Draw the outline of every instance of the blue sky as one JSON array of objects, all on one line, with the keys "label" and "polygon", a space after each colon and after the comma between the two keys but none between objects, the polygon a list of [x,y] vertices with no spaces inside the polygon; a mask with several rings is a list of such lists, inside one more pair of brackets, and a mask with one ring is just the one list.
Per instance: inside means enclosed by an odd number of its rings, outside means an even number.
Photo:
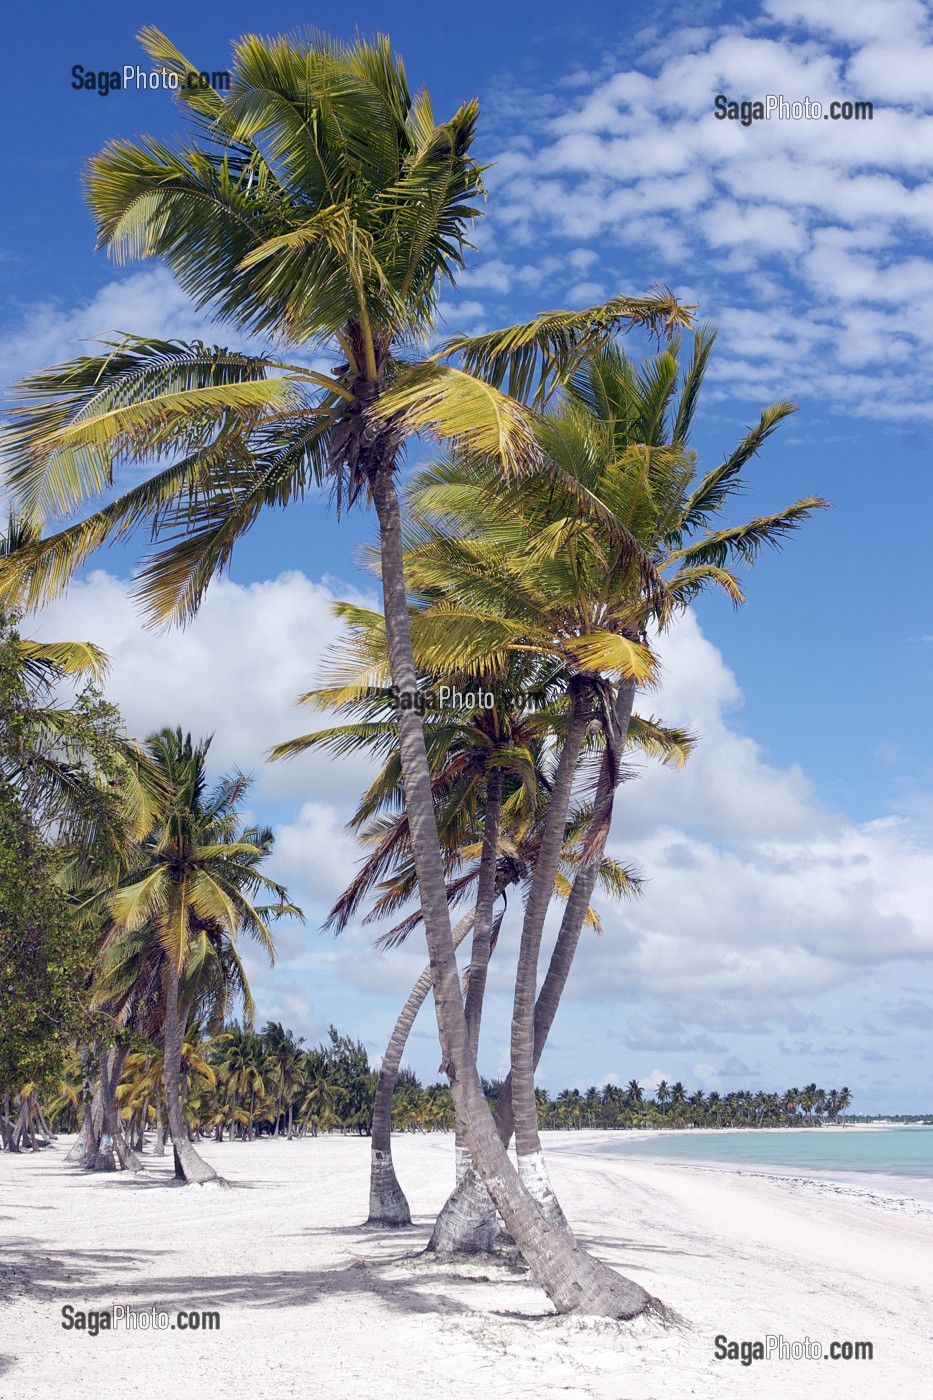
[{"label": "blue sky", "polygon": [[[711,465],[770,400],[791,397],[801,408],[760,456],[742,511],[773,509],[801,495],[822,494],[835,504],[750,576],[745,610],[707,601],[665,643],[665,686],[649,707],[700,730],[704,742],[684,775],[647,771],[624,791],[612,847],[649,879],[639,904],[604,912],[605,934],[584,947],[542,1071],[548,1086],[663,1076],[706,1088],[848,1083],[857,1109],[933,1109],[928,1043],[933,1021],[930,685],[933,671],[930,552],[933,184],[933,38],[928,7],[913,0],[773,0],[760,6],[676,5],[655,26],[640,5],[588,4],[581,19],[564,6],[521,2],[462,7],[357,5],[342,10],[340,33],[389,31],[414,83],[429,85],[440,116],[474,92],[481,100],[479,157],[490,162],[490,201],[461,290],[443,300],[447,327],[480,330],[556,305],[577,306],[665,281],[722,329],[695,446]],[[168,721],[215,732],[218,760],[255,769],[254,808],[279,827],[278,867],[310,914],[307,930],[284,930],[274,973],[254,962],[258,1009],[314,1039],[332,1019],[379,1051],[423,955],[372,956],[366,929],[333,943],[314,928],[357,857],[341,826],[365,770],[310,760],[282,770],[262,766],[262,750],[303,727],[290,699],[314,683],[316,662],[333,633],[329,601],[373,588],[353,557],[372,525],[362,513],[338,524],[324,501],[259,526],[186,634],[155,638],[142,631],[125,594],[132,555],[101,555],[96,572],[34,624],[46,634],[92,636],[114,655],[112,690],[136,733]],[[226,67],[230,41],[250,29],[269,34],[328,19],[290,6],[232,4],[215,14],[186,4],[106,5],[48,15],[22,8],[13,16],[4,92],[18,135],[7,151],[8,200],[0,253],[3,380],[75,352],[78,339],[122,329],[185,337],[207,329],[160,267],[117,268],[93,250],[93,230],[79,190],[85,159],[112,137],[177,131],[180,121],[165,94],[74,92],[70,68],[113,69],[143,59],[133,34],[154,22],[203,68]],[[718,122],[712,108],[717,92],[739,99],[871,100],[874,121]],[[505,938],[493,983],[483,1070],[502,1072],[507,1042],[507,980],[514,944]],[[432,1024],[421,1018],[411,1060],[428,1077],[437,1068]]]}]

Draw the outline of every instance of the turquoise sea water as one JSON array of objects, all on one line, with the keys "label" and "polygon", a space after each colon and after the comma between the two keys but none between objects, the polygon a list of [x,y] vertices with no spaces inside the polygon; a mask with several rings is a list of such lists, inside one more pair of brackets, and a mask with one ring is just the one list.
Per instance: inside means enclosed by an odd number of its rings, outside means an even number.
[{"label": "turquoise sea water", "polygon": [[850,1130],[723,1131],[719,1132],[667,1132],[642,1139],[609,1137],[598,1149],[616,1155],[750,1167],[821,1172],[863,1172],[933,1180],[933,1127],[895,1127],[864,1131]]}]

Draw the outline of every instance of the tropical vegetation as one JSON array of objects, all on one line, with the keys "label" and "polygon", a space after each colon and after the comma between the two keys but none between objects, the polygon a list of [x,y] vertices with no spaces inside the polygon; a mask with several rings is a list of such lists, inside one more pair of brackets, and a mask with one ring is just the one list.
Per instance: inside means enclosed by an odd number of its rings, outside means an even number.
[{"label": "tropical vegetation", "polygon": [[[494,1249],[499,1215],[558,1312],[667,1316],[665,1306],[590,1254],[575,1237],[549,1183],[538,1130],[562,1110],[542,1099],[534,1077],[599,886],[622,898],[638,894],[639,878],[606,849],[633,750],[680,765],[696,740],[642,710],[658,672],[658,639],[705,588],[744,601],[740,570],[783,541],[825,503],[812,496],[737,524],[732,514],[753,459],[794,408],[773,403],[715,466],[701,469],[690,438],[715,335],[664,289],[437,344],[435,322],[441,288],[458,280],[486,191],[472,148],[479,109],[472,100],[438,123],[425,90],[413,94],[390,41],[244,38],[235,48],[229,93],[177,87],[189,134],[173,142],[115,140],[92,160],[86,186],[101,245],[117,258],[161,258],[197,306],[242,339],[238,347],[127,336],[22,380],[5,445],[16,525],[0,564],[0,597],[27,610],[61,594],[100,545],[145,531],[154,545],[137,574],[135,593],[151,623],[187,621],[258,517],[329,485],[339,510],[371,504],[379,531],[371,562],[382,584],[382,612],[342,606],[348,640],[309,703],[337,712],[329,729],[278,743],[278,759],[314,746],[371,753],[382,767],[353,820],[369,856],[332,915],[338,926],[370,900],[375,918],[407,911],[386,942],[423,930],[429,962],[411,997],[433,995],[446,1087],[422,1089],[400,1067],[410,999],[377,1080],[361,1047],[339,1038],[311,1053],[276,1023],[257,1036],[236,937],[245,932],[272,954],[269,918],[300,913],[260,867],[272,853],[272,832],[242,825],[243,775],[206,787],[206,743],[166,728],[138,748],[138,782],[125,785],[119,840],[90,842],[59,881],[96,958],[85,966],[93,1032],[60,1088],[62,1113],[82,1113],[76,1157],[91,1166],[139,1168],[138,1147],[154,1117],[157,1145],[170,1130],[178,1174],[195,1183],[216,1179],[192,1140],[202,1133],[246,1139],[340,1126],[374,1134],[369,1218],[399,1225],[408,1211],[391,1163],[391,1126],[455,1126],[459,1180],[431,1240],[439,1252]],[[478,1070],[488,966],[503,926],[501,904],[513,887],[521,896],[508,1077],[490,1093]],[[429,709],[442,684],[493,697],[452,720]],[[197,70],[157,29],[143,30],[144,47],[171,74]],[[411,439],[436,443],[434,457],[403,487],[400,471]],[[555,900],[561,908],[557,943],[542,967],[542,933]],[[622,348],[630,330],[655,337],[654,354]],[[596,1096],[606,1118],[621,1111],[608,1088]],[[471,939],[463,981],[455,952],[459,937]],[[126,463],[153,468],[126,488]],[[625,1112],[649,1112],[636,1084]]]},{"label": "tropical vegetation", "polygon": [[[195,1027],[183,1047],[182,1099],[186,1137],[197,1142],[253,1142],[262,1137],[295,1140],[332,1132],[365,1136],[370,1130],[379,1076],[363,1044],[331,1027],[323,1044],[305,1048],[300,1037],[272,1021],[259,1033],[234,1022],[217,1035],[202,1037]],[[816,1128],[845,1122],[852,1095],[847,1088],[825,1090],[814,1084],[784,1091],[688,1091],[682,1083],[661,1081],[650,1095],[634,1080],[624,1087],[612,1083],[550,1094],[537,1089],[538,1119],[543,1130],[644,1130]],[[115,1095],[121,1132],[133,1150],[162,1154],[166,1127],[159,1047],[150,1043],[127,1057]],[[398,1073],[392,1107],[392,1128],[397,1133],[450,1132],[455,1127],[455,1112],[448,1084],[422,1085],[412,1070],[404,1067]],[[74,1133],[79,1126],[82,1070],[78,1053],[72,1049],[60,1079],[49,1082],[36,1097],[43,1130],[31,1141],[24,1125],[19,1141],[38,1150],[59,1133]],[[489,1107],[494,1108],[503,1090],[503,1080],[482,1080]]]}]

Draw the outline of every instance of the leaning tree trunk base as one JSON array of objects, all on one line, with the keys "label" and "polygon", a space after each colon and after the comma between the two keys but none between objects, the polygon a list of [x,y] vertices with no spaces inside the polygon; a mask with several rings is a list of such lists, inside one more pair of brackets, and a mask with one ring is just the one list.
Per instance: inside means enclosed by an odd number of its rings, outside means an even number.
[{"label": "leaning tree trunk base", "polygon": [[205,1162],[190,1144],[185,1136],[180,1143],[173,1143],[175,1178],[177,1184],[188,1186],[204,1186],[208,1185],[224,1188],[230,1187],[230,1183]]},{"label": "leaning tree trunk base", "polygon": [[368,1225],[376,1227],[399,1228],[411,1225],[411,1216],[408,1201],[396,1177],[391,1152],[373,1148],[371,1152],[371,1165]]},{"label": "leaning tree trunk base", "polygon": [[574,1242],[572,1279],[566,1295],[557,1309],[561,1314],[582,1314],[623,1321],[627,1321],[645,1315],[653,1316],[665,1321],[675,1321],[675,1315],[663,1304],[634,1282],[623,1277]]},{"label": "leaning tree trunk base", "polygon": [[[568,1228],[548,1213],[546,1218],[549,1229],[559,1233],[565,1246],[569,1246],[567,1257],[567,1273],[559,1302],[553,1299],[557,1313],[590,1315],[617,1320],[629,1320],[645,1315],[668,1324],[681,1322],[676,1314],[635,1283],[624,1278],[583,1249],[574,1239]],[[447,1259],[480,1254],[513,1258],[521,1252],[511,1235],[500,1228],[495,1207],[478,1174],[471,1168],[463,1176],[438,1217],[427,1250]],[[536,1193],[547,1180],[546,1172],[528,1161],[525,1178],[534,1177]],[[564,1215],[551,1190],[560,1221]],[[531,1191],[531,1183],[524,1178],[525,1187]]]},{"label": "leaning tree trunk base", "polygon": [[470,1167],[460,1176],[457,1186],[437,1218],[427,1250],[443,1257],[454,1257],[462,1255],[494,1254],[499,1226],[496,1208],[475,1169]]}]

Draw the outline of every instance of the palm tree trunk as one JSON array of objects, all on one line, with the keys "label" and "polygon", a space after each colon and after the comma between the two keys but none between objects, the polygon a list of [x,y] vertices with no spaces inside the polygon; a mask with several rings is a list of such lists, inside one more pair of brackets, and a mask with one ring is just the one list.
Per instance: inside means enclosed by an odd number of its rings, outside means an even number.
[{"label": "palm tree trunk", "polygon": [[[577,870],[545,978],[535,1004],[533,1069],[537,1069],[564,990],[593,893],[610,826],[615,793],[621,774],[621,761],[630,726],[635,686],[629,681],[619,686],[614,711],[614,724],[607,738],[607,751],[603,756],[593,808],[584,839],[584,859]],[[493,1244],[482,1224],[489,1214],[488,1197],[476,1173],[469,1173],[454,1191],[438,1216],[428,1248],[440,1253],[489,1252]],[[494,1116],[495,1125],[505,1146],[510,1142],[514,1128],[512,1084],[513,1078],[511,1070],[501,1089]],[[548,1186],[546,1175],[537,1182],[542,1194]],[[553,1204],[560,1210],[555,1196]]]},{"label": "palm tree trunk", "polygon": [[[421,720],[416,710],[398,710],[399,745],[410,831],[426,932],[441,1050],[456,1111],[461,1119],[474,1164],[533,1273],[560,1313],[583,1312],[618,1318],[632,1317],[659,1306],[638,1284],[622,1277],[584,1252],[567,1232],[552,1227],[522,1185],[497,1133],[485,1099],[471,1048],[451,931],[444,870],[435,817],[430,773]],[[379,520],[386,631],[392,681],[403,695],[416,693],[417,677],[412,650],[404,572],[400,512],[393,478],[392,446],[379,441],[368,446],[367,473]],[[364,385],[370,403],[377,392],[376,383]]]},{"label": "palm tree trunk", "polygon": [[114,1093],[129,1051],[128,1045],[109,1052],[102,1041],[97,1042],[97,1052],[100,1065],[100,1083],[102,1099],[102,1129],[100,1143],[92,1165],[92,1171],[111,1171],[117,1169],[117,1161],[121,1169],[135,1172],[143,1169],[143,1165],[136,1153],[128,1145],[124,1139],[114,1103]]},{"label": "palm tree trunk", "polygon": [[[429,965],[417,980],[394,1027],[379,1071],[371,1130],[371,1168],[368,1224],[392,1227],[409,1225],[411,1221],[409,1205],[395,1174],[391,1148],[392,1101],[399,1068],[407,1040],[417,1015],[431,988],[431,969]],[[462,942],[472,926],[475,911],[471,910],[459,921],[452,935],[455,950]]]},{"label": "palm tree trunk", "polygon": [[148,1113],[151,1097],[151,1088],[147,1093],[140,1113],[137,1139],[134,1145],[136,1150],[141,1153],[144,1149],[145,1141],[145,1134],[148,1122]]},{"label": "palm tree trunk", "polygon": [[175,1176],[189,1184],[222,1183],[222,1179],[200,1156],[189,1140],[184,1123],[180,1096],[182,1039],[184,1032],[184,1023],[179,1014],[179,973],[170,954],[165,958],[166,972],[166,999],[164,1033],[164,1091],[168,1121],[174,1149]]},{"label": "palm tree trunk", "polygon": [[153,1155],[164,1155],[165,1147],[165,1128],[163,1116],[162,1094],[157,1091],[155,1134],[152,1149]]},{"label": "palm tree trunk", "polygon": [[16,1120],[11,1135],[9,1150],[15,1153],[21,1152],[21,1139],[23,1135],[27,1109],[26,1099],[22,1097]]},{"label": "palm tree trunk", "polygon": [[[465,1013],[473,1058],[477,1060],[482,1013],[492,942],[493,914],[497,891],[498,842],[502,787],[502,771],[495,769],[487,776],[484,831],[477,890],[474,930],[465,1001]],[[479,1196],[478,1208],[471,1216],[468,1230],[466,1221],[460,1221],[457,1253],[491,1253],[494,1249],[498,1226],[496,1208],[484,1188]],[[458,1121],[455,1146],[456,1172],[455,1183],[459,1184],[474,1168],[466,1141],[463,1124]],[[439,1252],[452,1252],[444,1248]]]},{"label": "palm tree trunk", "polygon": [[85,1100],[83,1108],[82,1122],[75,1142],[64,1159],[68,1162],[86,1163],[91,1146],[96,1137],[93,1124],[92,1101]]},{"label": "palm tree trunk", "polygon": [[84,1048],[81,1053],[82,1073],[82,1095],[84,1104],[81,1128],[75,1143],[66,1156],[66,1161],[86,1166],[93,1160],[99,1135],[99,1127],[102,1116],[102,1108],[99,1085],[92,1095],[89,1067],[91,1056],[89,1048]]},{"label": "palm tree trunk", "polygon": [[[594,889],[611,824],[614,796],[621,773],[621,760],[631,719],[635,689],[634,681],[626,681],[619,685],[591,814],[583,844],[583,851],[564,918],[574,935],[566,940],[562,953],[569,961],[558,965],[550,986],[542,986],[541,1018],[550,1030]],[[534,1056],[535,1024],[538,1009],[534,983],[540,932],[533,961],[523,968],[521,954],[516,989],[516,1016],[513,1020],[511,1105],[513,1109],[519,1174],[548,1217],[563,1225],[567,1223],[552,1188],[541,1148],[536,1103],[534,1097],[534,1070],[538,1057]],[[531,1005],[531,1036],[522,1035],[517,1022],[520,1009],[524,1026]],[[516,1044],[532,1046],[530,1059],[521,1054],[516,1060]],[[519,982],[524,985],[524,998],[519,1009]]]},{"label": "palm tree trunk", "polygon": [[570,720],[550,800],[534,877],[524,920],[516,976],[511,1037],[512,1102],[519,1174],[527,1189],[559,1226],[567,1227],[549,1185],[540,1147],[534,1077],[534,1025],[540,945],[562,849],[577,761],[591,716],[592,700],[590,686],[576,677],[569,684]]},{"label": "palm tree trunk", "polygon": [[496,896],[499,824],[502,788],[502,771],[495,768],[487,777],[486,790],[484,836],[478,878],[474,928],[465,1005],[465,1013],[473,1056],[477,1057],[483,1003],[491,948],[494,908]]}]

